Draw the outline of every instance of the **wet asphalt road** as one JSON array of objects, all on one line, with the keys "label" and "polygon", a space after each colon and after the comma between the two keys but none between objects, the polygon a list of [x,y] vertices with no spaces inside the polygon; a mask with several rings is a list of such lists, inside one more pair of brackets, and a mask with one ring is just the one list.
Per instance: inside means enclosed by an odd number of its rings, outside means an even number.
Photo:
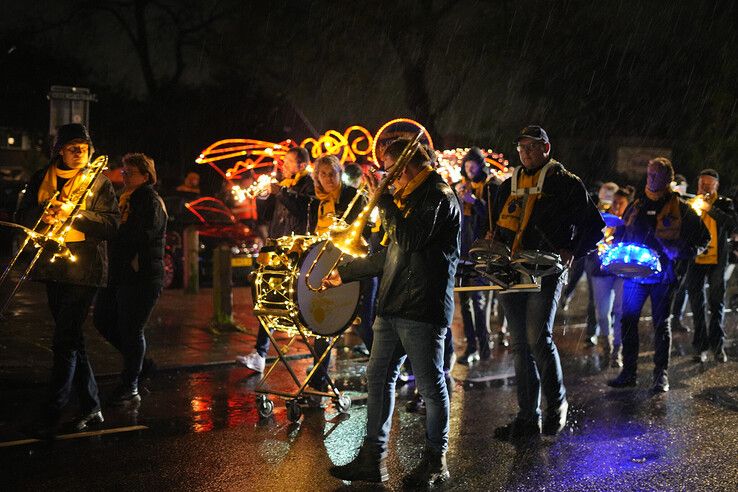
[{"label": "wet asphalt road", "polygon": [[[689,334],[676,333],[670,374],[671,392],[659,395],[649,393],[652,342],[646,322],[642,322],[641,382],[636,389],[614,390],[605,385],[606,378],[616,376],[617,369],[600,369],[599,350],[583,348],[582,328],[560,319],[555,335],[561,351],[570,407],[570,420],[562,436],[514,444],[494,440],[493,429],[508,422],[516,411],[511,355],[498,347],[491,363],[474,369],[491,380],[478,384],[464,383],[468,369],[458,365],[453,372],[449,467],[453,479],[443,490],[738,490],[738,354],[734,342],[729,349],[729,364],[692,364]],[[248,369],[222,365],[206,370],[165,370],[146,382],[141,407],[122,411],[104,407],[106,434],[8,446],[11,442],[25,438],[20,429],[41,401],[43,385],[3,384],[0,426],[5,447],[0,447],[1,490],[339,490],[348,486],[328,475],[330,465],[349,461],[362,438],[366,412],[362,391],[364,360],[339,349],[334,371],[340,386],[347,388],[356,400],[348,415],[339,414],[331,405],[326,410],[308,409],[298,424],[289,422],[284,404],[277,397],[273,417],[261,419],[256,409],[254,388],[259,380]],[[401,387],[394,419],[390,458],[390,489],[400,489],[400,476],[417,462],[423,445],[424,417],[406,412],[403,406],[410,396],[410,386]],[[114,378],[100,379],[103,397],[114,388]],[[733,342],[736,335],[736,317],[731,314],[727,320]],[[309,362],[300,359],[292,364],[301,375]],[[372,490],[376,487],[354,484],[351,489]],[[453,329],[461,341],[461,329],[457,322]],[[143,428],[120,432],[135,425]]]}]

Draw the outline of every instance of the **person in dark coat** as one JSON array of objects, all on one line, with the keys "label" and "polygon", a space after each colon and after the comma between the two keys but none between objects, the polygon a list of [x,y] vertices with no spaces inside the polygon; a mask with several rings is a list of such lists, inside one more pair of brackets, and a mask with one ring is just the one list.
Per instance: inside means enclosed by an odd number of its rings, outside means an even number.
[{"label": "person in dark coat", "polygon": [[[450,186],[432,168],[428,151],[422,147],[410,157],[406,168],[396,179],[394,196],[384,193],[376,203],[389,241],[386,249],[363,258],[355,259],[333,271],[324,281],[324,286],[336,286],[342,283],[382,275],[378,292],[377,316],[374,325],[374,341],[367,369],[368,397],[366,436],[356,458],[347,464],[333,467],[330,474],[342,480],[380,482],[388,480],[386,461],[394,404],[395,385],[405,354],[411,359],[418,389],[426,404],[426,440],[422,460],[403,480],[406,485],[427,487],[447,480],[449,476],[446,460],[449,426],[449,398],[443,370],[444,340],[447,329],[451,324],[454,307],[454,278],[460,252],[460,204]],[[390,173],[409,141],[399,138],[384,150],[383,162]]]},{"label": "person in dark coat", "polygon": [[[714,169],[705,169],[700,174],[698,180],[698,197],[692,202],[710,234],[710,243],[704,253],[698,255],[690,265],[686,277],[686,282],[693,315],[694,334],[693,345],[695,349],[694,362],[706,362],[709,349],[713,352],[716,361],[723,363],[728,361],[724,346],[725,333],[724,328],[725,294],[726,288],[725,271],[729,261],[730,248],[729,241],[736,228],[736,214],[732,199],[718,195],[719,175]],[[710,312],[709,331],[707,319],[707,305]],[[705,298],[705,284],[709,295]]]},{"label": "person in dark coat", "polygon": [[167,214],[162,200],[154,189],[157,179],[154,160],[141,152],[124,155],[122,173],[125,186],[120,198],[121,224],[117,235],[110,243],[110,281],[108,287],[100,290],[95,304],[94,323],[99,333],[123,355],[123,367],[120,384],[112,396],[111,403],[121,405],[140,401],[138,385],[146,350],[144,327],[163,289],[164,266],[163,261]]},{"label": "person in dark coat", "polygon": [[[106,285],[108,278],[107,242],[115,235],[120,217],[113,187],[107,177],[100,173],[95,181],[89,194],[82,201],[82,206],[64,241],[76,260],[58,259],[52,262],[53,247],[45,250],[32,273],[32,279],[45,282],[49,306],[55,322],[53,341],[53,363],[50,400],[42,418],[31,431],[46,437],[53,436],[58,430],[62,410],[69,401],[73,386],[77,389],[82,414],[74,423],[74,429],[81,430],[91,424],[103,421],[95,376],[85,350],[83,326],[98,288]],[[70,124],[59,127],[49,165],[32,175],[19,207],[17,217],[27,226],[34,225],[51,199],[52,205],[42,219],[47,225],[67,218],[72,208],[70,201],[81,195],[84,184],[84,171],[95,149],[85,125]],[[59,191],[57,198],[52,197]]]}]

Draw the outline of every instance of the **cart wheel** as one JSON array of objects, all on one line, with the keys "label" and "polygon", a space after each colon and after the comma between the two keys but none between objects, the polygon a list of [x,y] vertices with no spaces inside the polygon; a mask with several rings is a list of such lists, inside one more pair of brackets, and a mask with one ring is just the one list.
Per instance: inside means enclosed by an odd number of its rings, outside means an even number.
[{"label": "cart wheel", "polygon": [[336,406],[340,413],[348,413],[351,407],[352,402],[350,396],[345,394],[341,394],[336,401]]},{"label": "cart wheel", "polygon": [[262,418],[266,418],[270,416],[273,412],[274,404],[267,396],[263,395],[257,395],[257,409],[259,414]]},{"label": "cart wheel", "polygon": [[286,402],[288,414],[288,419],[292,422],[298,422],[302,414],[302,410],[297,400],[290,400]]}]

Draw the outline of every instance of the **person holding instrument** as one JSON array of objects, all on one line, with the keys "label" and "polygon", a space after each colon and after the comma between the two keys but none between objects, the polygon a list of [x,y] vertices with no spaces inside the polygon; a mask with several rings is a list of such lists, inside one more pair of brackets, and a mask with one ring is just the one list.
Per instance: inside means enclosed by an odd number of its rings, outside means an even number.
[{"label": "person holding instrument", "polygon": [[[30,430],[33,434],[51,438],[58,430],[62,410],[69,401],[73,386],[77,389],[82,412],[74,424],[75,430],[82,430],[89,424],[103,422],[96,380],[85,350],[83,327],[97,289],[107,284],[108,261],[107,256],[107,243],[116,233],[120,217],[113,187],[109,179],[100,173],[95,181],[90,194],[85,196],[71,230],[66,234],[65,243],[75,258],[74,262],[63,259],[53,262],[45,252],[35,267],[33,279],[45,282],[49,306],[55,322],[53,341],[53,365],[50,388],[51,395],[42,417]],[[59,127],[50,164],[32,175],[18,210],[18,217],[22,223],[34,224],[46,203],[56,195],[56,199],[41,220],[48,224],[66,220],[74,206],[68,199],[79,194],[82,183],[81,175],[94,151],[87,128],[80,124],[70,124]]]},{"label": "person holding instrument", "polygon": [[[422,146],[415,151],[413,141],[398,138],[387,147],[382,159],[389,174],[375,193],[380,193],[377,203],[383,227],[389,240],[387,248],[364,258],[357,258],[335,269],[323,282],[325,287],[332,287],[356,280],[382,275],[378,295],[377,317],[373,326],[374,340],[367,369],[368,387],[368,411],[365,438],[356,458],[347,464],[332,467],[331,474],[341,480],[380,482],[388,480],[386,458],[394,404],[396,380],[406,352],[413,365],[417,386],[427,406],[425,451],[419,465],[404,478],[405,484],[426,486],[442,482],[450,478],[445,458],[448,445],[449,417],[449,399],[443,369],[444,340],[446,329],[451,323],[454,307],[453,289],[455,272],[460,254],[460,205],[452,189],[431,166],[428,152]],[[394,196],[384,192],[389,183],[395,184]]]}]

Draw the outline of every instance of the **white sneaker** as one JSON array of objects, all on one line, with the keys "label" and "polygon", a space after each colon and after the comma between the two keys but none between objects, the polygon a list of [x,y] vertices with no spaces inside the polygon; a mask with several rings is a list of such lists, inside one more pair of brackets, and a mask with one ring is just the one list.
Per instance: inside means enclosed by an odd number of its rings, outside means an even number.
[{"label": "white sneaker", "polygon": [[255,350],[253,352],[245,356],[236,356],[236,362],[254,371],[262,374],[265,368],[266,358],[261,356]]}]

